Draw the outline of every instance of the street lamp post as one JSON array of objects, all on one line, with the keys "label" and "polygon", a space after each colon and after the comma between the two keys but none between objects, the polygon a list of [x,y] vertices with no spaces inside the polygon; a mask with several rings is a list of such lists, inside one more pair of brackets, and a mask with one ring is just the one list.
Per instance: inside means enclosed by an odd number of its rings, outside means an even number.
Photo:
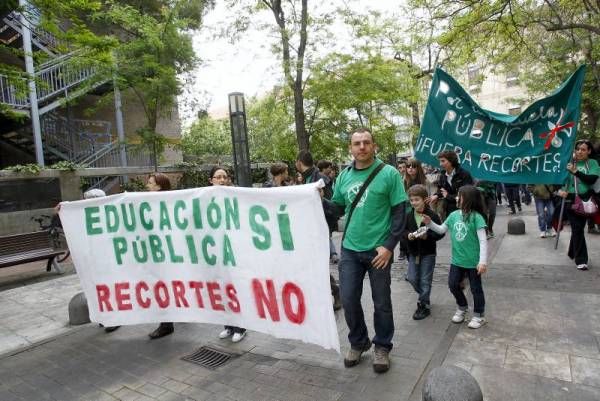
[{"label": "street lamp post", "polygon": [[252,186],[249,152],[246,121],[245,104],[243,93],[236,92],[228,94],[229,100],[230,123],[232,138],[234,162],[234,172],[237,186],[249,187]]}]

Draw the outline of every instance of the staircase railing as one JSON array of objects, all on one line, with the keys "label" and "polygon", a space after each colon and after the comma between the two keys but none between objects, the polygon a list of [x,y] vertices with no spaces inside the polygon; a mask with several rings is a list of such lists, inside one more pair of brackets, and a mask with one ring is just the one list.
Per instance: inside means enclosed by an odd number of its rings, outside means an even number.
[{"label": "staircase railing", "polygon": [[[60,43],[55,36],[41,28],[33,20],[37,18],[38,22],[40,18],[38,10],[30,6],[29,9],[25,14],[26,18],[30,19],[30,28],[32,40],[37,47],[49,54],[53,55],[57,53]],[[20,14],[14,10],[5,17],[4,17],[3,22],[21,35],[23,34],[23,27],[20,20]]]},{"label": "staircase railing", "polygon": [[70,119],[54,114],[47,114],[41,119],[42,131],[42,136],[45,143],[59,149],[68,155],[70,160],[77,163],[94,154],[111,143],[111,123],[107,121]]},{"label": "staircase railing", "polygon": [[[84,65],[76,58],[74,52],[64,56],[57,60],[53,60],[43,65],[35,74],[38,102],[43,103],[61,94],[68,95],[68,91],[73,88],[90,79],[98,74],[98,68],[94,66]],[[27,81],[25,77],[13,78],[0,74],[0,101],[16,109],[28,109],[30,105],[26,90],[17,90],[17,86],[27,88]]]},{"label": "staircase railing", "polygon": [[115,141],[108,145],[105,146],[92,155],[80,161],[79,164],[84,164],[89,167],[115,167],[122,166],[121,159],[121,151],[124,147],[127,157],[127,166],[148,166],[152,165],[151,152],[146,147],[139,145],[123,144]]},{"label": "staircase railing", "polygon": [[[29,108],[29,100],[26,94],[28,92],[21,90],[17,89],[14,84],[14,80],[10,80],[7,76],[0,74],[0,103],[3,103],[9,105],[14,108],[19,109]],[[23,84],[25,84],[26,89],[26,81],[23,80]]]},{"label": "staircase railing", "polygon": [[36,78],[40,83],[37,87],[38,101],[43,102],[87,80],[96,74],[97,68],[89,66],[85,67],[79,67],[71,63],[71,58],[60,63],[52,65],[36,72]]}]

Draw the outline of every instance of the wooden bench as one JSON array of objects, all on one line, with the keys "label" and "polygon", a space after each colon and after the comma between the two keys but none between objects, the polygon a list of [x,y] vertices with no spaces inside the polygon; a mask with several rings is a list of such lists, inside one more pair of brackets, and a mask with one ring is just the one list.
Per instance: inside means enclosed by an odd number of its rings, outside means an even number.
[{"label": "wooden bench", "polygon": [[0,236],[0,268],[12,266],[42,260],[47,260],[46,271],[50,271],[53,266],[57,273],[62,273],[62,270],[55,260],[56,257],[67,252],[64,250],[58,250],[53,248],[52,242],[48,231],[38,231],[34,232],[5,236]]}]

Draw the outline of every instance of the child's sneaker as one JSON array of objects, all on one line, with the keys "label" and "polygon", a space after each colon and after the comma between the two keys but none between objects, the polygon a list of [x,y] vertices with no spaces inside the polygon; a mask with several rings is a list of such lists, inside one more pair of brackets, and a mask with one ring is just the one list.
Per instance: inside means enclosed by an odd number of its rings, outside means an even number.
[{"label": "child's sneaker", "polygon": [[233,334],[232,341],[234,343],[240,342],[245,336],[246,334],[245,330],[244,332],[236,332]]},{"label": "child's sneaker", "polygon": [[220,332],[218,337],[221,339],[224,339],[234,334],[232,329],[227,328]]},{"label": "child's sneaker", "polygon": [[455,323],[461,323],[465,320],[466,310],[457,309],[453,317],[452,318],[452,322]]},{"label": "child's sneaker", "polygon": [[486,323],[485,318],[481,317],[473,316],[470,321],[468,325],[469,328],[474,329],[478,329]]}]

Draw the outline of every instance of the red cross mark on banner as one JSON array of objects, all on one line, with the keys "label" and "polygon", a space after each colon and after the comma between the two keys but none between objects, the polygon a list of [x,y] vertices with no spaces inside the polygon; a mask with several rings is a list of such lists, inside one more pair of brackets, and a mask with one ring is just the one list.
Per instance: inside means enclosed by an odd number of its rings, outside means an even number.
[{"label": "red cross mark on banner", "polygon": [[551,129],[549,132],[542,133],[540,136],[541,139],[547,139],[544,145],[544,149],[547,150],[550,148],[552,141],[559,132],[564,129],[574,127],[575,123],[573,122],[569,122],[561,126],[560,119],[557,125],[553,126],[554,124],[550,122],[547,123]]}]

